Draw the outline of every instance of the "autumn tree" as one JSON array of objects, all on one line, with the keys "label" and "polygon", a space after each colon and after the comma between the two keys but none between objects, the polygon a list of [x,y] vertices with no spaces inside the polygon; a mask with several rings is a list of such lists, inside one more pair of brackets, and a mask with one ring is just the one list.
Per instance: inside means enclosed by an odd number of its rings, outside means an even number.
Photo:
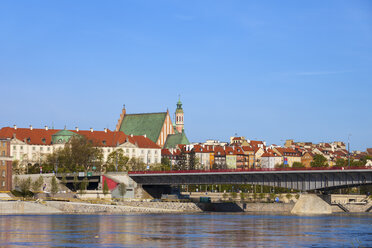
[{"label": "autumn tree", "polygon": [[67,172],[88,171],[92,170],[94,166],[98,170],[100,170],[102,163],[103,157],[103,153],[101,149],[96,146],[99,146],[92,141],[87,139],[83,136],[74,136],[65,144],[64,148],[56,150],[53,154],[50,154],[47,158],[47,163],[50,165],[55,165],[55,167],[58,167],[58,172]]},{"label": "autumn tree", "polygon": [[121,149],[117,149],[109,154],[107,158],[105,166],[106,172],[123,171],[128,171],[127,162],[128,164],[129,159],[128,157],[124,155],[124,151]]},{"label": "autumn tree", "polygon": [[328,167],[327,159],[322,155],[318,154],[317,154],[315,156],[314,154],[313,162],[312,160],[310,164],[311,166],[312,167]]},{"label": "autumn tree", "polygon": [[128,164],[128,170],[131,171],[144,171],[146,169],[146,165],[140,158],[136,158],[134,157],[130,159],[127,164]]},{"label": "autumn tree", "polygon": [[304,164],[303,164],[300,162],[295,162],[292,164],[292,168],[305,168]]},{"label": "autumn tree", "polygon": [[109,193],[109,188],[107,183],[107,179],[106,181],[105,179],[103,189],[103,194],[106,195]]},{"label": "autumn tree", "polygon": [[122,198],[123,201],[124,196],[126,193],[127,189],[125,184],[124,183],[120,183],[118,186],[119,193]]}]

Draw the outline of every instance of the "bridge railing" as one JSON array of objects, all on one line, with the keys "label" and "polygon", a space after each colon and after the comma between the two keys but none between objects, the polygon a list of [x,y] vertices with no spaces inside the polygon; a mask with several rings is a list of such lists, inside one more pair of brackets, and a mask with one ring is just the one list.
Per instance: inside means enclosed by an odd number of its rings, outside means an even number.
[{"label": "bridge railing", "polygon": [[185,173],[207,173],[209,172],[214,173],[218,172],[222,173],[229,172],[260,172],[281,171],[302,171],[323,170],[356,170],[371,169],[371,167],[313,167],[309,168],[277,168],[271,169],[267,168],[235,169],[223,169],[201,170],[180,170],[158,171],[149,171],[151,170],[143,171],[131,171],[127,173],[130,174],[158,174],[162,173],[164,174]]}]

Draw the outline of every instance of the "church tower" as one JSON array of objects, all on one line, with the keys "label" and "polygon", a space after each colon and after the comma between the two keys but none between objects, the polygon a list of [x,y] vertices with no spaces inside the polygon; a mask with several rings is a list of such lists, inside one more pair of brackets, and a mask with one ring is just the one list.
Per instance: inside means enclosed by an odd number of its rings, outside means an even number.
[{"label": "church tower", "polygon": [[182,133],[184,128],[184,114],[182,106],[182,103],[179,97],[179,101],[177,103],[177,108],[175,114],[175,118],[176,130],[180,133]]}]

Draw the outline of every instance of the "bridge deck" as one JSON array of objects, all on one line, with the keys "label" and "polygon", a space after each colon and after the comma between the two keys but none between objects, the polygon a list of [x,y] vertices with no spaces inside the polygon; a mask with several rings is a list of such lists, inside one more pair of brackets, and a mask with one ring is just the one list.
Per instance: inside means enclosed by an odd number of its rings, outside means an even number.
[{"label": "bridge deck", "polygon": [[136,172],[130,172],[129,175],[133,180],[142,185],[174,185],[197,184],[252,184],[272,186],[295,189],[305,191],[317,189],[328,189],[361,185],[368,184],[372,184],[372,168],[328,169],[321,169],[312,169],[290,170],[286,169],[276,170],[235,170],[213,171],[178,171],[152,172],[148,171]]}]

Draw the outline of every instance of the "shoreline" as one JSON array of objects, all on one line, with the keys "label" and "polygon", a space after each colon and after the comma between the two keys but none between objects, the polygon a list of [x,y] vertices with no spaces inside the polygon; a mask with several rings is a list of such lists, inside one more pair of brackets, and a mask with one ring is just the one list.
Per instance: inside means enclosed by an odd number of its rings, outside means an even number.
[{"label": "shoreline", "polygon": [[[296,215],[290,213],[295,204],[287,203],[195,203],[189,202],[185,203],[175,202],[121,202],[113,204],[100,204],[81,202],[49,201],[0,201],[0,216],[13,215],[51,214],[148,214],[168,214],[223,213],[244,213],[283,214]],[[371,212],[356,211],[350,212],[342,212],[334,208],[331,214],[371,214]]]}]

